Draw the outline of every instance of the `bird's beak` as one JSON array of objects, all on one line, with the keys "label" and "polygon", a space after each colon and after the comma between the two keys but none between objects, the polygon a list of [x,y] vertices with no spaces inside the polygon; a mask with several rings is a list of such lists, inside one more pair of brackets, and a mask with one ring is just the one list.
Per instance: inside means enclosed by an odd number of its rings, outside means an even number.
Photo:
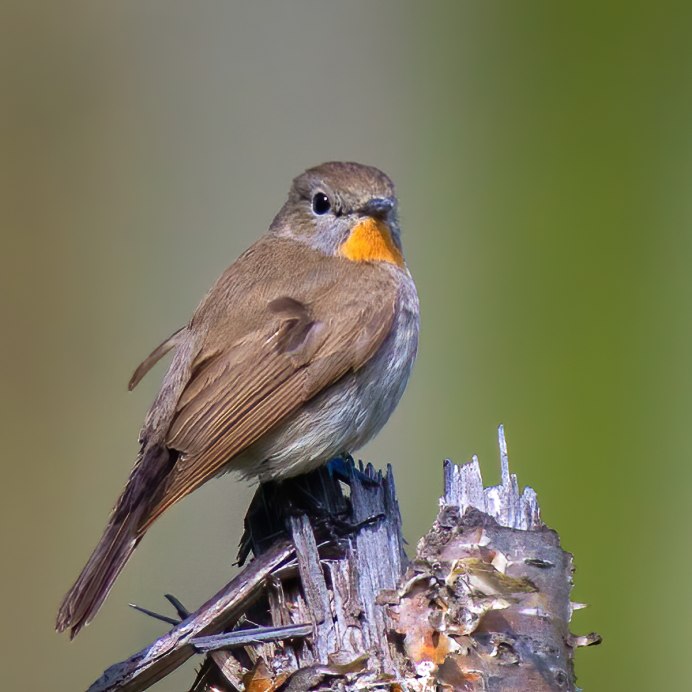
[{"label": "bird's beak", "polygon": [[383,219],[391,212],[395,205],[394,199],[389,197],[376,197],[367,201],[358,211],[360,214],[372,217],[378,219]]}]

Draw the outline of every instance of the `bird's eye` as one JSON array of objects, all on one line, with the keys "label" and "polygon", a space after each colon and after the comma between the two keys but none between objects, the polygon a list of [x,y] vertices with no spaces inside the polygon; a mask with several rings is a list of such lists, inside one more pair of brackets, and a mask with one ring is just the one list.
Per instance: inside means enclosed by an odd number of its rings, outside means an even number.
[{"label": "bird's eye", "polygon": [[331,208],[331,204],[329,199],[325,193],[319,192],[314,195],[312,202],[312,208],[314,213],[318,215],[323,215],[327,213]]}]

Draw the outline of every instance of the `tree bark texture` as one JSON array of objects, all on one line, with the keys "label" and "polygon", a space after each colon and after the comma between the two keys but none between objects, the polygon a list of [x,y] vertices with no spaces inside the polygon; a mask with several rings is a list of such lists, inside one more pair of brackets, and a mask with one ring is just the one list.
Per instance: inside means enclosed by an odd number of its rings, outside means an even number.
[{"label": "tree bark texture", "polygon": [[529,487],[520,493],[516,476],[509,472],[504,435],[500,427],[502,483],[484,489],[477,459],[463,466],[444,462],[444,491],[436,521],[418,545],[414,558],[407,560],[391,467],[385,474],[347,462],[339,472],[325,467],[289,484],[259,487],[248,514],[240,558],[254,557],[227,586],[190,615],[170,596],[182,620],[156,641],[127,660],[112,666],[90,688],[93,692],[146,689],[195,654],[205,655],[192,691],[252,692],[363,689],[419,692],[436,690],[544,692],[577,690],[572,656],[576,647],[600,642],[596,634],[575,638],[568,629],[572,612],[579,605],[571,603],[572,556],[561,549],[557,533],[542,524],[536,495]]}]

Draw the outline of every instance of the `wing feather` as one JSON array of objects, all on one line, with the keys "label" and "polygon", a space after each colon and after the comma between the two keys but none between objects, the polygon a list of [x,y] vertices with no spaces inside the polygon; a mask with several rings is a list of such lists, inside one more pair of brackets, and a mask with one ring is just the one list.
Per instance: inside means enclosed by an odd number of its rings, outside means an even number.
[{"label": "wing feather", "polygon": [[128,390],[132,391],[155,364],[172,349],[176,347],[183,339],[185,335],[185,327],[179,329],[158,346],[152,352],[142,363],[140,363],[134,372],[128,384]]},{"label": "wing feather", "polygon": [[315,396],[350,372],[359,369],[372,357],[390,331],[395,311],[396,288],[385,283],[384,289],[376,292],[377,299],[360,296],[343,305],[336,316],[330,315],[333,297],[328,290],[310,306],[292,298],[285,297],[268,303],[264,332],[258,330],[210,357],[201,354],[201,366],[193,369],[189,383],[180,398],[166,441],[168,447],[179,452],[180,456],[168,478],[164,492],[142,527],[142,532],[169,506],[217,474],[237,455]]}]

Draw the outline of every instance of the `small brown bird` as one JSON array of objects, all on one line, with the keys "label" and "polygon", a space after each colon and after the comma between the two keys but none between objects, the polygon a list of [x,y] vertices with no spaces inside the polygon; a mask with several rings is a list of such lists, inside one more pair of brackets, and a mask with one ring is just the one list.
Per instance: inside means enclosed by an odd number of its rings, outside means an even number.
[{"label": "small brown bird", "polygon": [[341,454],[357,450],[381,430],[401,398],[416,355],[419,329],[419,307],[416,289],[403,257],[393,183],[381,170],[356,163],[329,162],[308,170],[294,180],[288,199],[265,234],[223,273],[196,310],[190,322],[155,349],[136,370],[128,386],[132,390],[157,361],[174,349],[174,357],[140,433],[141,451],[95,551],[59,607],[56,630],[70,629],[72,638],[92,620],[139,541],[165,509],[213,477],[231,470],[263,482],[305,473]]}]

